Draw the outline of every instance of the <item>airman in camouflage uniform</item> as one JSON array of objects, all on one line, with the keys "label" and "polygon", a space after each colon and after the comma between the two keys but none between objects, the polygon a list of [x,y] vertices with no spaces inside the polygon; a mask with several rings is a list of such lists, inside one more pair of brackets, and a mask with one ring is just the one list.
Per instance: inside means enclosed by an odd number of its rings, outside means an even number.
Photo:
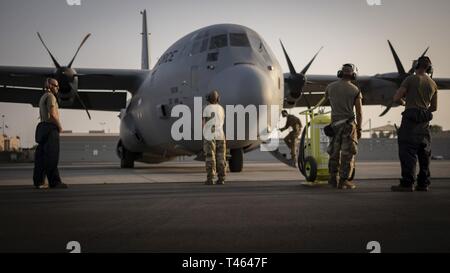
[{"label": "airman in camouflage uniform", "polygon": [[334,127],[335,135],[331,140],[330,144],[327,151],[330,156],[329,161],[330,185],[336,186],[338,179],[340,182],[339,186],[340,186],[346,183],[349,185],[344,188],[353,188],[350,181],[354,166],[355,155],[357,154],[357,146],[356,125],[353,121],[347,122],[338,126]]},{"label": "airman in camouflage uniform", "polygon": [[287,111],[283,109],[282,114],[282,116],[286,118],[286,123],[284,127],[279,130],[284,131],[290,127],[293,129],[292,130],[284,139],[285,142],[289,149],[290,149],[292,165],[296,167],[297,159],[297,145],[299,137],[301,132],[302,126],[302,124],[299,118],[298,118],[293,115],[289,115]]},{"label": "airman in camouflage uniform", "polygon": [[[332,127],[335,135],[332,137],[328,148],[328,152],[330,156],[329,161],[329,172],[330,176],[329,183],[333,186],[342,189],[354,189],[355,185],[350,181],[354,166],[354,158],[357,152],[357,142],[361,135],[362,109],[362,96],[360,90],[351,81],[356,79],[356,67],[351,64],[344,64],[342,68],[338,73],[339,80],[328,85],[325,92],[325,98],[329,100],[332,110],[331,114],[332,118]],[[356,124],[355,117],[354,108],[356,108]]]},{"label": "airman in camouflage uniform", "polygon": [[208,97],[209,104],[204,108],[203,129],[204,138],[203,143],[203,148],[205,159],[205,164],[207,175],[206,185],[211,185],[215,184],[213,180],[217,172],[218,179],[216,184],[224,184],[225,180],[227,163],[226,160],[226,142],[223,127],[225,116],[223,107],[219,103],[219,94],[217,91],[213,91]]}]

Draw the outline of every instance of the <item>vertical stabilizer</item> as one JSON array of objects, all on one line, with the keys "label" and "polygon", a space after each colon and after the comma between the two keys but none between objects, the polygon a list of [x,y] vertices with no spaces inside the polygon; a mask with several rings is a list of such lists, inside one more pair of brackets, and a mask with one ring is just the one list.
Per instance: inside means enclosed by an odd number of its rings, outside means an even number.
[{"label": "vertical stabilizer", "polygon": [[149,45],[148,41],[148,37],[151,33],[148,33],[147,25],[147,21],[146,10],[144,9],[141,13],[143,17],[142,20],[142,34],[141,32],[142,38],[142,45],[141,64],[141,69],[150,69]]}]

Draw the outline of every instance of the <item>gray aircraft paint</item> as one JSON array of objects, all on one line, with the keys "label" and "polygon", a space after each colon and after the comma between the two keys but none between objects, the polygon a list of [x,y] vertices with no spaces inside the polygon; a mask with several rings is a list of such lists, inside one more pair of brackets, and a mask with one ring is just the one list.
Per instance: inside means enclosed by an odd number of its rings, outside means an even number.
[{"label": "gray aircraft paint", "polygon": [[[123,145],[132,152],[146,152],[161,156],[163,160],[178,155],[189,155],[201,153],[202,149],[201,141],[173,141],[170,133],[172,124],[177,119],[169,117],[172,106],[183,103],[193,110],[193,97],[204,97],[214,89],[220,90],[221,105],[277,105],[282,107],[284,92],[283,78],[280,65],[263,39],[254,31],[244,26],[228,24],[221,24],[203,28],[186,35],[167,49],[151,72],[151,77],[147,78],[131,99],[127,108],[121,114],[121,121],[120,135]],[[211,38],[220,35],[228,35],[232,33],[244,33],[249,37],[250,47],[237,47],[229,45],[221,48],[210,49]],[[259,140],[245,140],[243,141],[229,141],[228,147],[234,149],[241,148],[248,149],[256,147],[260,144]],[[194,52],[197,45],[206,42],[206,49],[198,53]],[[208,61],[208,54],[218,54],[217,61]],[[248,126],[250,130],[258,130],[254,127]],[[277,124],[269,123],[272,128]]]}]

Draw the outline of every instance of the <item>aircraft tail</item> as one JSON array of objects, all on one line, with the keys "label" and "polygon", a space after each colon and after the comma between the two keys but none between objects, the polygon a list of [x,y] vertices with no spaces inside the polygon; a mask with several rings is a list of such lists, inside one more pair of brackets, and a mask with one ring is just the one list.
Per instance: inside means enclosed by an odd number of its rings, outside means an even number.
[{"label": "aircraft tail", "polygon": [[141,69],[150,69],[149,45],[148,41],[148,37],[151,33],[148,33],[147,25],[147,21],[146,10],[144,9],[141,13],[143,17],[142,20],[142,34],[141,32],[142,38],[142,44],[141,63]]}]

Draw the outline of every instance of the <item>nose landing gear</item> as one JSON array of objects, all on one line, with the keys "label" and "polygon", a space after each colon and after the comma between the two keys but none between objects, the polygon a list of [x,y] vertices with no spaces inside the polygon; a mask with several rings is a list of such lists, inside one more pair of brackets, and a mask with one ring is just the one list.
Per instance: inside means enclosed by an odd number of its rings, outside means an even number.
[{"label": "nose landing gear", "polygon": [[121,165],[120,163],[121,168],[134,168],[134,162],[136,158],[136,157],[135,153],[128,151],[123,145],[121,140],[120,140],[117,146],[117,154],[121,161]]},{"label": "nose landing gear", "polygon": [[229,166],[230,172],[241,172],[243,168],[243,150],[241,149],[231,149],[230,152],[231,157],[229,160]]}]

